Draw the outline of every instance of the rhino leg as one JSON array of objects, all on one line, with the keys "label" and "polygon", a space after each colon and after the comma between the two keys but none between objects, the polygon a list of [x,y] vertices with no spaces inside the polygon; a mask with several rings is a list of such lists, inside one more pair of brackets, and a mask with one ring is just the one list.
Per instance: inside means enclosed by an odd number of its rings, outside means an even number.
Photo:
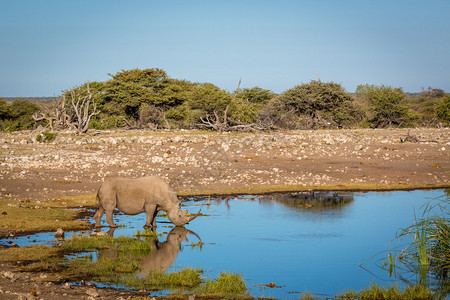
[{"label": "rhino leg", "polygon": [[101,219],[105,211],[103,207],[100,206],[94,216],[95,223],[96,223],[95,227],[101,227]]},{"label": "rhino leg", "polygon": [[145,206],[146,218],[146,223],[144,226],[144,228],[148,228],[151,226],[154,228],[156,228],[156,217],[158,210],[157,211],[157,206],[156,204],[154,205],[147,205]]},{"label": "rhino leg", "polygon": [[112,227],[118,227],[117,224],[116,226],[113,220],[113,210],[106,210],[106,222]]}]

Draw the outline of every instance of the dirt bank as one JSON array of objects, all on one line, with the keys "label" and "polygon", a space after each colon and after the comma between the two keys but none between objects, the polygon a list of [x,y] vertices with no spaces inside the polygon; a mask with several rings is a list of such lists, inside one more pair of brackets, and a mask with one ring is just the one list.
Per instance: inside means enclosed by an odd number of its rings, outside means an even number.
[{"label": "dirt bank", "polygon": [[411,134],[418,138],[417,142],[401,142],[407,135],[408,129],[362,130],[339,130],[295,131],[264,134],[239,133],[175,132],[124,131],[120,132],[100,132],[79,136],[61,132],[51,143],[40,143],[36,141],[37,131],[0,134],[0,197],[18,199],[43,199],[94,192],[106,177],[136,177],[155,174],[165,177],[178,192],[191,192],[230,191],[252,187],[288,185],[294,188],[329,185],[380,185],[399,184],[404,186],[445,184],[449,182],[450,148],[450,129],[412,129]]}]

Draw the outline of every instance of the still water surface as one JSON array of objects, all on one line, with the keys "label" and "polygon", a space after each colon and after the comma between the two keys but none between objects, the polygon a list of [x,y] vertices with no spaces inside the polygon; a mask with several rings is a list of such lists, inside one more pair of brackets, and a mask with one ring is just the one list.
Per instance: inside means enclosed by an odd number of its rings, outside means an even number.
[{"label": "still water surface", "polygon": [[[202,212],[211,216],[199,217],[186,227],[197,234],[205,244],[200,248],[190,246],[199,240],[193,235],[187,235],[188,241],[182,243],[181,250],[168,272],[185,267],[194,267],[203,268],[210,277],[215,278],[219,272],[230,272],[241,273],[254,296],[273,296],[277,298],[297,298],[301,295],[293,292],[309,292],[332,295],[350,288],[359,290],[368,287],[372,283],[377,283],[383,286],[395,284],[402,286],[407,282],[394,277],[390,278],[387,272],[379,267],[381,263],[377,257],[360,267],[362,263],[381,251],[399,246],[399,242],[391,242],[397,233],[414,222],[414,215],[421,216],[420,207],[445,193],[441,189],[433,191],[385,192],[353,193],[353,200],[345,204],[320,208],[291,205],[281,202],[283,197],[263,196],[240,196],[223,199],[211,199],[211,205],[202,205]],[[145,215],[121,217],[132,220],[136,228],[118,229],[115,234],[131,234],[145,223]],[[197,205],[205,204],[207,199],[185,202],[186,207],[194,213],[198,210]],[[271,282],[283,287],[273,289],[260,286]],[[161,228],[161,223],[157,231],[168,231],[171,229]],[[403,278],[415,281],[416,278]],[[386,257],[387,253],[378,257]]]},{"label": "still water surface", "polygon": [[[210,205],[206,205],[208,199],[189,199],[183,204],[192,212],[197,212],[200,205],[203,213],[209,215],[199,217],[185,227],[199,235],[187,234],[187,240],[182,242],[175,260],[169,268],[168,273],[186,267],[203,268],[207,277],[214,278],[221,272],[230,272],[241,273],[253,296],[271,296],[281,299],[296,299],[302,295],[297,292],[308,292],[332,296],[347,289],[363,289],[374,283],[384,286],[396,284],[404,287],[408,280],[415,281],[414,277],[399,278],[389,276],[388,272],[380,268],[379,258],[385,258],[387,253],[381,254],[360,267],[360,265],[379,252],[396,247],[401,243],[391,241],[400,230],[412,224],[416,215],[420,217],[420,207],[428,202],[435,203],[436,199],[444,194],[443,190],[419,191],[351,193],[344,204],[320,207],[284,201],[281,195],[257,196],[239,196],[216,199],[211,198]],[[119,213],[115,218],[116,224],[127,225],[114,231],[114,236],[135,234],[145,223],[145,214],[130,217]],[[170,225],[165,218],[157,217],[158,232],[170,232]],[[199,236],[204,244],[201,248],[190,246],[198,241]],[[261,286],[274,282],[279,288],[271,288]],[[160,236],[160,242],[164,242],[167,236]]]}]

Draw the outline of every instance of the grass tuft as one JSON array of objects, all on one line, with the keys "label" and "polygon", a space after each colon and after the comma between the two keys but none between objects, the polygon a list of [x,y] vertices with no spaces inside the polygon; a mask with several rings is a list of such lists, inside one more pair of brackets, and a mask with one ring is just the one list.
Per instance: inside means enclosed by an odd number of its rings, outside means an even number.
[{"label": "grass tuft", "polygon": [[385,287],[383,288],[373,283],[369,288],[364,289],[360,291],[349,290],[335,296],[336,299],[365,299],[369,300],[372,299],[376,300],[381,299],[396,299],[400,300],[427,299],[434,299],[434,293],[430,290],[424,287],[419,285],[411,286],[401,289],[397,286]]},{"label": "grass tuft", "polygon": [[242,274],[227,273],[221,272],[218,278],[214,280],[208,280],[203,284],[196,289],[195,292],[201,294],[238,295],[242,294],[246,294],[247,289],[245,282],[242,278]]},{"label": "grass tuft", "polygon": [[138,239],[124,236],[120,236],[116,238],[108,236],[97,237],[85,236],[87,235],[78,236],[74,235],[72,238],[68,239],[63,243],[62,248],[67,251],[80,251],[93,250],[110,249],[114,249],[118,252],[127,253],[135,253],[146,254],[150,253],[152,249],[148,241]]}]

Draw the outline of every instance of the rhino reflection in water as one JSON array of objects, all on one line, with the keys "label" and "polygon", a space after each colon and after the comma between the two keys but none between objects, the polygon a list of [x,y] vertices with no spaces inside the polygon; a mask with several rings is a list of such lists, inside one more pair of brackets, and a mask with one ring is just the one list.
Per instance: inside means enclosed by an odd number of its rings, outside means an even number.
[{"label": "rhino reflection in water", "polygon": [[[127,253],[126,256],[137,261],[140,268],[138,275],[146,275],[150,271],[156,270],[154,271],[166,272],[175,261],[181,249],[181,244],[188,241],[187,235],[191,234],[195,236],[200,240],[200,237],[194,232],[182,227],[174,227],[169,233],[166,238],[166,241],[160,243],[157,239],[149,241],[152,251],[147,255],[141,258],[138,254],[134,258],[132,253]],[[117,257],[117,249],[108,249],[100,252],[98,256]],[[111,237],[113,234],[115,229],[111,227],[111,229],[108,233]]]},{"label": "rhino reflection in water", "polygon": [[148,255],[142,259],[140,266],[139,274],[144,275],[153,270],[159,271],[166,272],[174,262],[176,260],[177,256],[181,249],[181,243],[188,241],[187,235],[190,234],[194,235],[200,240],[199,236],[193,232],[185,228],[181,227],[174,227],[167,236],[166,241],[160,244],[158,240],[153,240],[152,245],[152,252]]},{"label": "rhino reflection in water", "polygon": [[158,176],[148,176],[136,179],[119,178],[109,179],[102,184],[97,193],[98,209],[94,216],[96,227],[100,227],[102,215],[106,212],[106,222],[112,227],[116,227],[113,220],[113,212],[115,208],[124,213],[130,215],[136,215],[144,212],[147,214],[145,227],[156,227],[156,216],[159,210],[166,211],[168,219],[176,226],[183,226],[198,216],[200,211],[194,217],[187,217],[188,210],[182,211],[180,207],[181,201],[177,198],[176,194],[162,178]]}]

